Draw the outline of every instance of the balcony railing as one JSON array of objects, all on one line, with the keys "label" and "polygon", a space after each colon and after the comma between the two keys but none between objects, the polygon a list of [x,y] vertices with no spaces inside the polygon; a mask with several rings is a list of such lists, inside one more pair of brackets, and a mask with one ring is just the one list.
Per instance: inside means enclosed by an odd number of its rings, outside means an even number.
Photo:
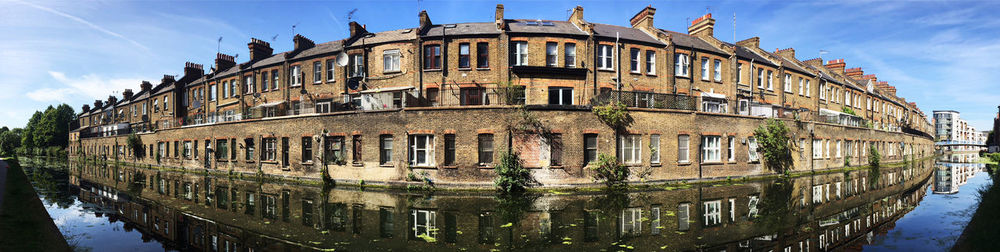
[{"label": "balcony railing", "polygon": [[698,97],[692,96],[645,92],[623,91],[605,91],[600,94],[591,100],[591,105],[598,106],[619,102],[628,107],[641,108],[674,109],[695,111],[698,107]]}]

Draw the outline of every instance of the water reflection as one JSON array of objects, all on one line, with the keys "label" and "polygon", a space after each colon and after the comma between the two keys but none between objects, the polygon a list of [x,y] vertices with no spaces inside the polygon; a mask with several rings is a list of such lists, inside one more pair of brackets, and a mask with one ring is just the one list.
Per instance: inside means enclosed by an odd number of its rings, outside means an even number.
[{"label": "water reflection", "polygon": [[[741,250],[812,251],[859,246],[870,242],[874,233],[882,233],[923,198],[932,178],[936,189],[939,170],[929,160],[892,168],[883,168],[876,174],[867,170],[831,173],[780,180],[705,185],[671,186],[649,191],[612,194],[599,192],[576,194],[551,193],[517,197],[499,197],[489,193],[399,191],[349,188],[325,188],[277,183],[268,183],[139,168],[72,164],[64,177],[36,175],[36,182],[68,180],[67,188],[53,190],[99,209],[106,218],[124,222],[126,229],[138,231],[168,249],[216,251],[275,250],[312,250],[333,249],[354,251],[369,250],[530,250],[535,251],[568,250]],[[60,169],[26,165],[34,167],[37,174]]]},{"label": "water reflection", "polygon": [[936,194],[953,194],[958,193],[959,187],[968,183],[968,180],[973,177],[985,168],[985,164],[979,163],[938,163],[938,164],[934,173],[934,183],[933,192]]}]

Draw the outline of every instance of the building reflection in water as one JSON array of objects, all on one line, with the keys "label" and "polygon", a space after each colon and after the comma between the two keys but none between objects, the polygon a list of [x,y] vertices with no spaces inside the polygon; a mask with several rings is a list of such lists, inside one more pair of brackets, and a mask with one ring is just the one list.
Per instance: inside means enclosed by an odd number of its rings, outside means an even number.
[{"label": "building reflection in water", "polygon": [[349,188],[329,188],[262,182],[138,168],[110,167],[72,164],[69,181],[79,188],[79,200],[105,210],[109,218],[125,221],[127,228],[139,231],[170,249],[214,251],[285,250],[453,250],[591,250],[604,248],[611,250],[742,250],[811,251],[858,248],[870,242],[873,235],[886,233],[897,219],[917,205],[933,182],[934,192],[955,190],[976,168],[934,165],[929,160],[895,168],[883,168],[878,173],[862,170],[805,176],[792,179],[715,185],[669,186],[657,190],[619,194],[590,193],[576,194],[551,193],[514,198],[497,197],[490,193],[401,191]]},{"label": "building reflection in water", "polygon": [[974,177],[978,173],[986,168],[986,164],[974,162],[949,162],[949,160],[958,160],[957,158],[953,158],[951,154],[941,155],[940,161],[935,164],[933,193],[938,194],[954,194],[959,191],[959,187],[966,184],[970,178]]}]

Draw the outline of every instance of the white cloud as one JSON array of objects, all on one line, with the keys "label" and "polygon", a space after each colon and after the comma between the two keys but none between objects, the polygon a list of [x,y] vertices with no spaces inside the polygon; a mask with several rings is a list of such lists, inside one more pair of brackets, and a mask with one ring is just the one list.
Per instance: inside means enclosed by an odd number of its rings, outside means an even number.
[{"label": "white cloud", "polygon": [[131,88],[136,92],[141,79],[117,78],[105,78],[95,74],[89,74],[74,78],[67,77],[63,72],[49,71],[48,75],[64,86],[56,88],[43,88],[25,94],[31,99],[38,101],[65,101],[73,99],[105,99],[108,95],[119,94],[127,88]]},{"label": "white cloud", "polygon": [[95,30],[124,40],[145,51],[149,51],[149,48],[134,40],[124,36],[120,34],[109,30],[103,27],[81,18],[64,12],[43,6],[28,2],[18,1],[19,2],[37,9],[41,10],[60,16],[64,17],[79,23],[87,26]]}]

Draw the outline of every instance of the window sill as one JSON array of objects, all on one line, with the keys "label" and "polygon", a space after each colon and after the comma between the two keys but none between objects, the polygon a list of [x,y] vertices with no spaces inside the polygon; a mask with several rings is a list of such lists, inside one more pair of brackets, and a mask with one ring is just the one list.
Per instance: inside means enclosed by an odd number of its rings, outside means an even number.
[{"label": "window sill", "polygon": [[437,169],[437,167],[436,166],[424,165],[422,166],[411,166],[408,168],[417,169]]},{"label": "window sill", "polygon": [[489,71],[490,69],[489,67],[483,68],[478,68],[477,66],[476,70],[479,71]]},{"label": "window sill", "polygon": [[642,75],[642,73],[640,72],[629,72],[630,74],[635,75]]},{"label": "window sill", "polygon": [[299,84],[293,84],[288,87],[294,88],[296,87],[300,87],[303,85]]},{"label": "window sill", "polygon": [[701,165],[720,165],[724,164],[723,162],[719,161],[709,161],[707,162],[702,162]]},{"label": "window sill", "polygon": [[279,163],[276,161],[261,161],[262,164],[273,164],[277,165]]},{"label": "window sill", "polygon": [[462,71],[470,71],[473,69],[468,67],[466,68],[459,67],[461,68],[457,68],[457,70]]},{"label": "window sill", "polygon": [[379,167],[387,168],[391,168],[395,167],[394,165],[390,164],[380,164]]},{"label": "window sill", "polygon": [[362,167],[365,165],[362,163],[353,163],[352,161],[351,166],[356,167]]},{"label": "window sill", "polygon": [[402,71],[397,70],[393,70],[391,71],[387,71],[381,72],[384,74],[393,74],[402,73]]},{"label": "window sill", "polygon": [[600,71],[605,72],[612,72],[616,71],[612,68],[599,68],[596,70]]},{"label": "window sill", "polygon": [[715,80],[713,81],[719,84],[723,84],[724,83],[720,80]]},{"label": "window sill", "polygon": [[662,167],[662,163],[653,163],[652,162],[651,167]]},{"label": "window sill", "polygon": [[251,160],[247,160],[249,161],[245,161],[245,163],[255,163],[255,161]]},{"label": "window sill", "polygon": [[675,78],[690,79],[690,76],[688,75],[676,75],[674,76]]},{"label": "window sill", "polygon": [[711,80],[709,79],[702,78],[701,80],[705,82],[711,82]]},{"label": "window sill", "polygon": [[312,161],[307,161],[305,162],[299,162],[299,164],[304,165],[312,165],[315,163]]},{"label": "window sill", "polygon": [[685,166],[693,164],[689,161],[684,161],[686,162],[678,162],[677,165],[680,166]]},{"label": "window sill", "polygon": [[427,72],[442,72],[442,69],[422,69],[422,71]]},{"label": "window sill", "polygon": [[646,73],[647,76],[652,77],[657,77],[657,74],[655,73]]},{"label": "window sill", "polygon": [[323,82],[315,82],[312,84],[317,85],[323,84]]}]

